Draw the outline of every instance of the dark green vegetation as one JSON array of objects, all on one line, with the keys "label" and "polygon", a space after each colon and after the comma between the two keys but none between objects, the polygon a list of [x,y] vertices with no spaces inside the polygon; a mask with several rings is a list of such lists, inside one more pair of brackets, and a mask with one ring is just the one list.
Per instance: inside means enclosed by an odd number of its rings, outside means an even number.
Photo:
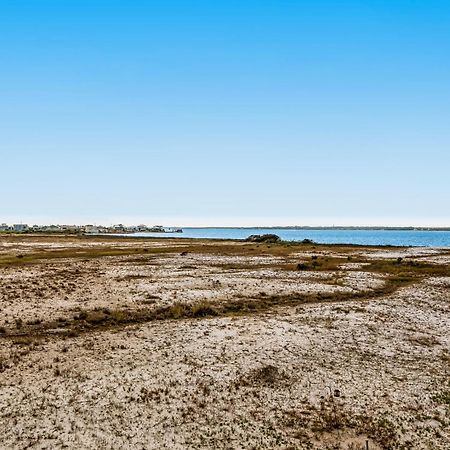
[{"label": "dark green vegetation", "polygon": [[246,240],[247,242],[272,243],[277,243],[281,241],[280,237],[278,235],[272,234],[265,234],[261,235],[250,235]]}]

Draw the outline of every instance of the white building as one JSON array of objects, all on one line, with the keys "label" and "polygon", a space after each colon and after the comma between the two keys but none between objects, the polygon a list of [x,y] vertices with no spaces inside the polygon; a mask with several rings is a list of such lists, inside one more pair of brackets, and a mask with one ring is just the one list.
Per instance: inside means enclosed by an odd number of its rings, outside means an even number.
[{"label": "white building", "polygon": [[98,234],[99,232],[98,227],[93,225],[86,225],[85,228],[85,234]]},{"label": "white building", "polygon": [[16,232],[22,232],[27,230],[28,229],[28,225],[26,224],[14,224],[13,227],[13,231]]}]

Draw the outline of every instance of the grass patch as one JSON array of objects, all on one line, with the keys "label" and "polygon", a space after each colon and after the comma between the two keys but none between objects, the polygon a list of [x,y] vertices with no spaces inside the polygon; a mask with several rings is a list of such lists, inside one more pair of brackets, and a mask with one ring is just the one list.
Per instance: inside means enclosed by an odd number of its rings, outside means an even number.
[{"label": "grass patch", "polygon": [[[137,261],[150,262],[155,255],[176,254],[181,253],[226,256],[269,256],[279,258],[266,264],[257,263],[241,264],[224,264],[216,266],[230,270],[252,270],[269,268],[280,271],[290,271],[305,270],[313,272],[327,272],[331,274],[327,284],[342,285],[342,274],[341,265],[350,260],[357,263],[366,263],[364,271],[383,275],[384,285],[367,291],[345,292],[338,290],[333,292],[300,294],[278,295],[255,294],[251,297],[242,297],[220,302],[203,301],[189,304],[180,302],[169,306],[156,307],[150,296],[140,309],[120,309],[108,311],[100,309],[82,311],[75,316],[60,323],[53,321],[29,324],[19,323],[15,330],[0,328],[0,337],[5,335],[9,337],[30,334],[49,333],[52,328],[67,328],[69,333],[76,335],[84,330],[91,330],[159,320],[171,320],[254,314],[270,311],[278,307],[291,306],[313,302],[342,302],[356,300],[363,301],[392,294],[398,289],[410,285],[430,276],[450,276],[450,265],[437,265],[409,259],[373,260],[354,255],[355,246],[306,244],[284,242],[271,244],[235,241],[217,241],[178,239],[163,240],[165,245],[149,247],[153,240],[141,240],[134,238],[127,240],[120,238],[120,242],[133,242],[133,246],[125,247],[102,246],[98,247],[61,249],[24,254],[22,258],[16,258],[16,254],[0,256],[0,264],[30,264],[51,262],[63,258],[74,258],[81,261],[89,261],[93,258],[128,255]],[[298,262],[292,262],[294,254],[301,250],[312,254]],[[128,274],[118,280],[130,280],[151,277],[146,275],[138,275]],[[325,255],[319,250],[334,250],[338,255]],[[89,239],[71,237],[71,243]],[[26,238],[22,235],[17,242],[21,242]],[[117,244],[119,239],[108,238]],[[345,269],[349,272],[362,269]],[[92,243],[106,240],[98,239]],[[77,269],[73,276],[79,274]],[[370,247],[357,247],[361,249]]]},{"label": "grass patch", "polygon": [[450,265],[444,265],[434,264],[411,260],[398,262],[398,260],[378,260],[370,262],[363,270],[379,273],[386,273],[396,277],[399,279],[413,278],[417,279],[425,277],[429,277],[433,276],[437,277],[442,276],[450,276]]},{"label": "grass patch", "polygon": [[[390,450],[402,448],[397,432],[396,426],[386,417],[375,417],[370,415],[354,414],[346,409],[343,405],[330,396],[322,400],[319,406],[312,405],[308,403],[303,405],[302,409],[285,411],[281,417],[282,425],[292,430],[293,434],[297,436],[305,444],[309,446],[304,448],[314,448],[311,441],[316,441],[318,436],[326,435],[330,441],[329,449],[342,448],[340,445],[339,432],[347,431],[349,435],[359,436],[363,436],[378,444],[384,450]],[[334,435],[336,443],[332,440]]]},{"label": "grass patch", "polygon": [[[22,254],[18,259],[16,253],[0,255],[0,265],[20,265],[37,263],[55,259],[70,258],[90,259],[109,256],[136,255],[149,255],[173,253],[184,254],[192,253],[227,256],[273,256],[286,257],[296,252],[303,251],[309,252],[332,248],[333,252],[345,254],[354,252],[356,248],[359,250],[381,248],[385,248],[381,246],[376,247],[335,244],[337,245],[295,242],[278,242],[269,244],[240,241],[175,238],[151,238],[144,239],[132,237],[65,236],[27,235],[9,235],[4,238],[12,243],[25,243],[30,244],[34,242],[41,244],[45,242],[62,244],[67,243],[71,248],[57,249],[50,249],[46,251],[37,251],[27,254]],[[83,244],[87,241],[93,246],[81,248],[73,244]],[[110,246],[106,243],[112,242]],[[163,241],[165,245],[160,245]]]},{"label": "grass patch", "polygon": [[450,390],[445,390],[441,392],[434,395],[433,394],[432,400],[437,403],[446,405],[450,407]]},{"label": "grass patch", "polygon": [[245,386],[261,386],[273,387],[280,384],[288,381],[289,379],[288,375],[277,367],[273,365],[264,365],[264,366],[253,369],[246,373],[241,376],[236,380],[235,385],[237,388]]},{"label": "grass patch", "polygon": [[342,302],[356,300],[365,301],[391,294],[398,289],[415,281],[413,277],[387,277],[384,286],[369,291],[349,292],[338,291],[325,293],[296,294],[284,295],[260,295],[253,297],[243,297],[222,302],[202,301],[194,303],[186,303],[178,302],[168,306],[156,307],[146,307],[139,309],[100,309],[80,311],[72,319],[68,319],[62,324],[54,321],[46,322],[31,326],[22,324],[21,328],[8,333],[4,337],[24,336],[28,335],[37,336],[49,334],[52,329],[64,326],[65,330],[57,335],[75,336],[82,332],[105,329],[155,321],[169,320],[200,319],[219,317],[249,315],[268,312],[280,307],[293,306],[309,303]]}]

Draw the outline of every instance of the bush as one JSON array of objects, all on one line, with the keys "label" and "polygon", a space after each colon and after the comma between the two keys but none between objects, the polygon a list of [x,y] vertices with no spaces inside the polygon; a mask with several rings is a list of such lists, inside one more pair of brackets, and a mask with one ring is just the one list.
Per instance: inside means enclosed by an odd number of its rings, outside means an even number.
[{"label": "bush", "polygon": [[265,234],[263,235],[250,235],[246,240],[246,241],[251,242],[274,243],[281,242],[281,238],[277,235],[273,234]]}]

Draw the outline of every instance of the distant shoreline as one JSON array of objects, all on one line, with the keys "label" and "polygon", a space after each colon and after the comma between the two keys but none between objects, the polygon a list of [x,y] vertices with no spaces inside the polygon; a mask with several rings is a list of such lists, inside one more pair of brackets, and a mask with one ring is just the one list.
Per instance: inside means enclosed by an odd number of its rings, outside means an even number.
[{"label": "distant shoreline", "polygon": [[450,227],[400,227],[378,226],[257,226],[253,227],[247,226],[243,227],[225,226],[206,226],[204,227],[181,227],[184,229],[231,229],[254,230],[271,230],[275,229],[282,230],[348,230],[353,231],[355,230],[392,231],[450,231]]},{"label": "distant shoreline", "polygon": [[120,235],[135,234],[144,232],[148,232],[162,234],[180,234],[184,230],[264,230],[321,231],[419,231],[442,232],[450,232],[450,227],[417,227],[407,226],[403,227],[387,226],[253,226],[244,226],[240,227],[236,226],[200,226],[188,227],[180,227],[175,230],[171,230],[125,231],[113,231],[105,233],[95,233],[85,232],[78,230],[34,230],[29,228],[23,231],[5,230],[0,230],[0,234],[66,234],[70,235],[81,234],[90,235],[103,234]]}]

